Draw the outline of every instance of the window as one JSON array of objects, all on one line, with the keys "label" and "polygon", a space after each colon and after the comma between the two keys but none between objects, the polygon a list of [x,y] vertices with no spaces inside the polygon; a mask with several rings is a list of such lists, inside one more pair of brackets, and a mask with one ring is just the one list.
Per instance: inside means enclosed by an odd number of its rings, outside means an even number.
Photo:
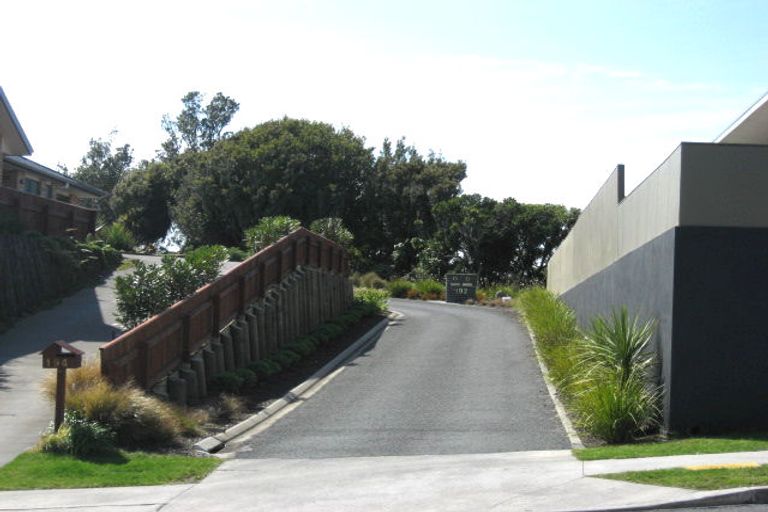
[{"label": "window", "polygon": [[48,199],[52,199],[53,197],[53,185],[49,184],[46,187],[46,196]]},{"label": "window", "polygon": [[24,192],[36,195],[40,195],[40,182],[29,178],[24,178]]}]

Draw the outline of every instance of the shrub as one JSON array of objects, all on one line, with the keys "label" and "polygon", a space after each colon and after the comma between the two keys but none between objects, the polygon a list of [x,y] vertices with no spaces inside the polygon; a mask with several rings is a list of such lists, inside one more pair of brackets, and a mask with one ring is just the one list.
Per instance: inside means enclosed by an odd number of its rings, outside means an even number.
[{"label": "shrub", "polygon": [[290,344],[286,345],[285,348],[303,356],[308,356],[315,352],[316,348],[313,344],[305,340],[303,341],[299,339]]},{"label": "shrub", "polygon": [[300,221],[287,216],[274,216],[272,217],[263,217],[256,225],[245,230],[244,235],[245,235],[244,242],[248,251],[255,253],[279,240],[281,238],[298,229],[301,225]]},{"label": "shrub", "polygon": [[[130,385],[114,387],[96,371],[97,363],[88,362],[82,367],[68,372],[66,408],[85,420],[99,423],[115,433],[117,445],[128,448],[140,448],[175,443],[182,430],[178,415],[171,406],[157,398],[146,395],[140,390]],[[55,396],[55,374],[51,374],[44,382],[43,388],[46,396],[53,400]]]},{"label": "shrub", "polygon": [[341,218],[323,218],[315,220],[311,223],[309,229],[313,232],[318,234],[346,248],[350,248],[354,238],[352,233],[345,227]]},{"label": "shrub", "polygon": [[229,371],[220,373],[214,376],[212,380],[212,385],[214,389],[229,393],[238,393],[245,382],[243,378],[235,372]]},{"label": "shrub", "polygon": [[650,347],[656,326],[654,321],[640,322],[638,317],[630,318],[626,306],[617,311],[613,311],[609,318],[599,316],[593,319],[590,330],[581,344],[578,361],[578,370],[583,379],[578,383],[582,389],[576,400],[580,425],[592,434],[612,443],[619,443],[631,440],[636,435],[658,426],[660,389],[649,382],[651,370],[657,360]]},{"label": "shrub", "polygon": [[277,373],[272,366],[268,364],[266,360],[259,360],[251,363],[247,365],[247,368],[256,374],[258,377],[265,378]]},{"label": "shrub", "polygon": [[322,342],[327,342],[337,337],[342,334],[343,330],[339,325],[335,325],[331,323],[325,323],[318,328],[313,334],[316,337]]},{"label": "shrub", "polygon": [[388,301],[389,295],[387,291],[382,289],[364,288],[356,288],[354,291],[354,295],[355,301],[370,304],[376,307],[378,311],[386,311],[388,307]]},{"label": "shrub", "polygon": [[415,282],[414,286],[422,300],[439,300],[445,297],[445,289],[444,285],[437,281],[432,279],[423,279]]},{"label": "shrub", "polygon": [[45,435],[38,444],[38,449],[43,452],[64,453],[76,456],[84,456],[112,452],[115,448],[114,441],[115,435],[110,429],[97,422],[84,419],[77,412],[65,411],[64,422],[57,432]]},{"label": "shrub", "polygon": [[241,262],[248,258],[248,252],[238,247],[228,247],[227,251],[229,255],[229,260],[235,262]]},{"label": "shrub", "polygon": [[370,272],[363,275],[359,277],[359,286],[363,288],[383,289],[387,288],[387,282],[374,272]]},{"label": "shrub", "polygon": [[258,380],[257,374],[251,370],[247,368],[240,368],[234,372],[243,380],[242,388],[249,388],[254,386],[257,384]]},{"label": "shrub", "polygon": [[203,246],[187,253],[183,259],[168,255],[164,256],[160,265],[136,262],[134,272],[126,276],[117,276],[116,281],[118,319],[125,326],[130,329],[152,316],[163,311],[174,303],[192,294],[199,288],[215,279],[220,273],[222,264],[228,257],[226,249],[220,246]]},{"label": "shrub", "polygon": [[298,362],[302,358],[298,354],[290,350],[286,349],[283,349],[278,352],[272,355],[273,359],[284,368],[288,368]]},{"label": "shrub", "polygon": [[221,271],[222,265],[229,257],[229,252],[225,247],[218,245],[212,245],[210,246],[201,246],[185,254],[184,259],[191,267],[197,281],[196,286],[198,288],[216,279]]},{"label": "shrub", "polygon": [[387,288],[391,297],[398,298],[407,298],[408,292],[414,289],[414,283],[402,279],[398,279],[388,283]]},{"label": "shrub", "polygon": [[121,222],[115,222],[111,224],[103,227],[98,232],[99,238],[112,247],[119,251],[123,252],[132,250],[137,245],[137,241],[135,237],[127,227]]}]

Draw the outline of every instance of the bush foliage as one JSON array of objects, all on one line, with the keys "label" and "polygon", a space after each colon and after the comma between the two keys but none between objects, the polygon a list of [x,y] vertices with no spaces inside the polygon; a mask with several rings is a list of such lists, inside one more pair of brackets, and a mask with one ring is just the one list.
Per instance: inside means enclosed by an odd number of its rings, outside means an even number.
[{"label": "bush foliage", "polygon": [[264,217],[255,225],[245,230],[245,245],[251,253],[255,253],[274,243],[291,232],[302,226],[299,220],[286,216],[273,216],[271,217]]},{"label": "bush foliage", "polygon": [[164,256],[160,265],[143,263],[137,260],[134,272],[126,276],[117,276],[116,282],[118,318],[125,327],[132,328],[154,315],[161,312],[176,302],[192,294],[198,289],[216,278],[221,270],[221,266],[228,257],[228,251],[222,246],[204,246],[190,252],[183,258],[177,258],[171,255]]},{"label": "bush foliage", "polygon": [[[114,441],[117,446],[131,449],[156,447],[176,443],[182,433],[189,430],[182,422],[179,412],[172,406],[130,385],[115,387],[101,375],[98,362],[88,360],[82,367],[68,372],[66,402],[65,406],[75,417],[87,422],[94,422],[114,434]],[[55,400],[56,378],[54,373],[44,380],[43,391],[49,400]],[[79,425],[85,428],[91,428],[86,425]]]},{"label": "bush foliage", "polygon": [[130,230],[121,222],[116,222],[101,228],[98,233],[99,238],[112,247],[122,252],[131,251],[137,244],[137,240]]},{"label": "bush foliage", "polygon": [[550,377],[569,406],[576,415],[576,423],[589,434],[608,443],[619,443],[629,441],[656,428],[658,424],[661,390],[652,380],[656,357],[650,346],[655,332],[655,321],[641,322],[637,317],[631,318],[625,306],[608,317],[597,317],[593,319],[590,331],[584,335],[579,331],[573,311],[553,294],[541,288],[531,288],[519,293],[519,303],[528,324],[536,337],[537,348],[549,371]]}]

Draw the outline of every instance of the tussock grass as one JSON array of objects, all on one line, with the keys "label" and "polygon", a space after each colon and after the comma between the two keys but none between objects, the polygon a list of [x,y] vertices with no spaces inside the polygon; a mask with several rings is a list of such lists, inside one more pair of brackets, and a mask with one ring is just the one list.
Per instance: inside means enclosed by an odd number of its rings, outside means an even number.
[{"label": "tussock grass", "polygon": [[656,324],[651,321],[643,323],[636,318],[631,318],[626,308],[622,308],[606,318],[598,317],[593,320],[591,330],[584,334],[580,332],[573,311],[553,294],[542,288],[529,288],[518,295],[518,303],[529,326],[535,335],[537,347],[554,383],[569,409],[575,416],[575,424],[590,435],[609,443],[626,442],[657,428],[661,390],[648,380],[656,359],[650,348]]},{"label": "tussock grass", "polygon": [[[193,416],[187,416],[183,419],[184,411],[155,397],[146,394],[141,390],[131,385],[115,387],[101,375],[99,361],[92,360],[85,362],[81,368],[70,370],[67,376],[67,385],[66,408],[86,420],[97,422],[114,431],[117,445],[128,448],[148,448],[175,443],[183,433],[190,433],[196,430],[194,426],[195,420]],[[51,374],[43,383],[43,393],[52,402],[55,398],[55,374]]]}]

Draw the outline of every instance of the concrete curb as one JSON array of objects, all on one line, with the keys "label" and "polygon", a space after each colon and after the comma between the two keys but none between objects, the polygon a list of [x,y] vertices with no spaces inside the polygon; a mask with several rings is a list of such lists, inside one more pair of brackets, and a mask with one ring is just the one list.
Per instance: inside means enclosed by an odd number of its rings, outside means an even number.
[{"label": "concrete curb", "polygon": [[585,448],[578,434],[567,415],[564,406],[557,396],[557,392],[552,383],[550,378],[548,369],[544,363],[540,353],[536,344],[536,337],[525,320],[522,314],[518,311],[521,322],[525,327],[528,333],[541,371],[549,394],[554,404],[558,416],[563,426],[573,449]]},{"label": "concrete curb", "polygon": [[222,449],[228,442],[260,424],[268,419],[285,407],[299,399],[301,395],[310,389],[322,379],[331,373],[349,359],[366,348],[375,337],[385,329],[389,322],[389,318],[383,319],[370,330],[342,352],[316,372],[308,379],[294,388],[281,398],[277,400],[261,411],[251,416],[245,420],[227,429],[223,432],[206,438],[195,444],[193,448],[210,453],[214,453]]},{"label": "concrete curb", "polygon": [[764,504],[768,503],[768,487],[761,487],[729,492],[700,498],[685,500],[666,502],[640,506],[620,507],[600,509],[586,509],[582,511],[573,511],[576,512],[637,512],[661,509],[671,509],[725,506],[743,505],[750,504]]}]

